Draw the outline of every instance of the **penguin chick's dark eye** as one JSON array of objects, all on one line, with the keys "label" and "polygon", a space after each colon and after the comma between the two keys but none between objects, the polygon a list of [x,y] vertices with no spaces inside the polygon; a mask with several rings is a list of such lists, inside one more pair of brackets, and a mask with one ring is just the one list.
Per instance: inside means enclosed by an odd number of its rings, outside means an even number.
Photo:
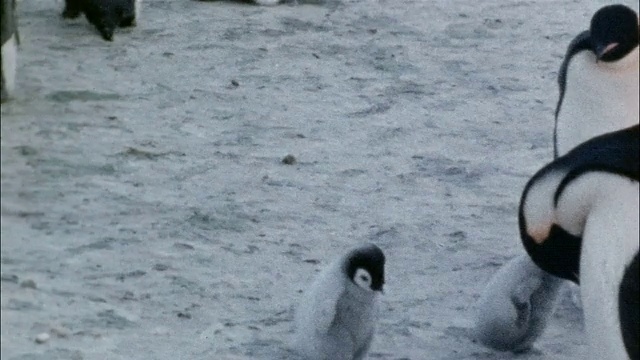
[{"label": "penguin chick's dark eye", "polygon": [[366,282],[369,282],[370,281],[368,276],[363,274],[364,275],[360,275],[360,279]]}]

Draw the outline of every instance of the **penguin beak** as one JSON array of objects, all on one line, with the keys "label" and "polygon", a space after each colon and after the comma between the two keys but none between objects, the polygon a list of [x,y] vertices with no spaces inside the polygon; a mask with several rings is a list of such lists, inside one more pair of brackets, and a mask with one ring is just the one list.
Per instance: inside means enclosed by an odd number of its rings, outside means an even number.
[{"label": "penguin beak", "polygon": [[610,52],[611,51],[619,45],[617,42],[613,42],[615,43],[610,43],[606,45],[602,45],[596,46],[596,51],[597,61],[601,60],[603,56]]}]

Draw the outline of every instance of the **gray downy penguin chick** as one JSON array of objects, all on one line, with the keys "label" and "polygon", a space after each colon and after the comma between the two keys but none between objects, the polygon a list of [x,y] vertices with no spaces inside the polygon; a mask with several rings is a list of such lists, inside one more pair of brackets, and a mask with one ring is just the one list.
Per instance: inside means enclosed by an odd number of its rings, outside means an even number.
[{"label": "gray downy penguin chick", "polygon": [[13,94],[15,87],[15,81],[17,65],[17,48],[19,40],[17,25],[16,4],[16,0],[2,0],[1,7],[1,40],[2,44],[1,49],[1,92],[0,101],[4,102]]},{"label": "gray downy penguin chick", "polygon": [[379,294],[383,291],[385,257],[381,249],[371,243],[352,250],[332,263],[320,273],[311,286],[304,294],[296,313],[295,321],[296,325],[293,347],[298,354],[309,360],[359,360],[365,357],[373,339],[378,309]]},{"label": "gray downy penguin chick", "polygon": [[475,339],[486,346],[501,351],[507,351],[520,352],[529,350],[544,331],[556,305],[563,280],[543,271],[532,261],[528,255],[524,254],[512,259],[495,274],[485,288],[477,304],[477,314],[475,324]]},{"label": "gray downy penguin chick", "polygon": [[554,157],[564,154],[579,144],[595,136],[614,131],[634,125],[639,123],[639,104],[638,99],[639,85],[639,54],[638,17],[634,10],[623,5],[610,5],[602,8],[593,15],[589,29],[578,35],[569,45],[558,75],[559,97],[556,108],[554,134]]}]

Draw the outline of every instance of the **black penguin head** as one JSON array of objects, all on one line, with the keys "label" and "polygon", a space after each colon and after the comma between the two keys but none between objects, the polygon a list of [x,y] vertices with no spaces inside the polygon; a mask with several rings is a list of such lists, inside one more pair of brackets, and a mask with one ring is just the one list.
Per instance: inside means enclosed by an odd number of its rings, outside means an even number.
[{"label": "black penguin head", "polygon": [[639,45],[639,30],[638,17],[635,11],[623,5],[610,5],[602,8],[595,13],[591,21],[590,30],[591,46],[598,60],[606,62],[611,62],[619,60],[623,58]]},{"label": "black penguin head", "polygon": [[375,291],[382,291],[384,283],[384,273],[385,257],[381,249],[371,243],[351,251],[347,256],[345,265],[348,278],[358,286]]}]

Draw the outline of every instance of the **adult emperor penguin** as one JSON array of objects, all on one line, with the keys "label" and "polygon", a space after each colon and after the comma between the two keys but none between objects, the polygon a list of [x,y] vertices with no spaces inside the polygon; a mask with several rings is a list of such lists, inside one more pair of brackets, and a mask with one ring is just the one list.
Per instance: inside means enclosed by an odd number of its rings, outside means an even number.
[{"label": "adult emperor penguin", "polygon": [[512,259],[495,274],[485,288],[478,303],[474,337],[484,345],[497,350],[504,351],[522,352],[530,349],[535,341],[543,332],[556,304],[563,280],[548,273],[537,266],[526,253]]},{"label": "adult emperor penguin", "polygon": [[639,245],[639,197],[640,137],[639,126],[635,126],[596,137],[584,143],[540,170],[526,185],[521,201],[519,215],[522,242],[533,260],[543,269],[558,276],[580,283],[585,324],[593,359],[638,359],[638,306],[638,274],[634,272],[634,264],[637,260]]},{"label": "adult emperor penguin", "polygon": [[19,41],[17,25],[16,8],[16,0],[2,0],[1,6],[1,40],[2,44],[1,49],[1,90],[0,101],[4,102],[7,99],[12,95],[15,88],[15,81],[17,62],[17,46]]},{"label": "adult emperor penguin", "polygon": [[[638,20],[635,11],[622,5],[615,5],[602,8],[592,16],[590,29],[579,34],[569,45],[558,75],[559,97],[555,114],[554,139],[554,158],[564,154],[579,144],[595,136],[621,129],[638,123]],[[525,260],[516,258],[499,270],[487,286],[479,302],[475,329],[481,342],[487,346],[501,350],[519,351],[522,341],[533,343],[543,332],[546,321],[524,326],[515,321],[519,319],[548,319],[554,310],[555,299],[559,294],[557,287],[559,281],[551,276],[543,276]],[[529,297],[534,298],[536,287],[518,287],[516,282],[505,282],[499,287],[497,280],[506,278],[509,271],[515,279],[526,278],[526,272],[530,270],[531,282],[537,285],[541,279],[540,289],[555,289],[544,302],[531,302],[531,307],[517,307],[504,300],[509,299],[515,291],[522,295],[525,290],[530,290]],[[567,236],[566,244],[573,244],[572,251],[577,254],[580,239]],[[501,301],[505,306],[503,314],[490,300],[491,297]],[[523,312],[514,317],[513,310]],[[564,274],[563,278],[571,278],[571,274]],[[526,336],[526,329],[533,332]],[[554,233],[561,230],[554,227]],[[520,328],[521,332],[511,331]]]},{"label": "adult emperor penguin", "polygon": [[312,285],[305,293],[296,313],[295,321],[296,325],[293,348],[307,360],[356,360],[363,359],[369,349],[374,333],[378,307],[378,298],[383,289],[385,257],[381,249],[371,243],[352,250],[332,263],[320,273]]},{"label": "adult emperor penguin", "polygon": [[558,75],[559,95],[555,115],[554,138],[554,157],[562,155],[581,143],[595,136],[631,126],[639,123],[639,104],[638,100],[639,86],[639,56],[638,17],[634,10],[623,5],[610,5],[602,8],[593,15],[589,29],[580,34],[570,43]]}]

